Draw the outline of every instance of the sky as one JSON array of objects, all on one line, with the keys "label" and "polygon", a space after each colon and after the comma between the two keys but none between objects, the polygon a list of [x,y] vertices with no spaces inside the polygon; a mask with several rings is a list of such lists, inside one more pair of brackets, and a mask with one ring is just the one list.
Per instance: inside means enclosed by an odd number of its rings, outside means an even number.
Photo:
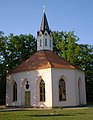
[{"label": "sky", "polygon": [[0,0],[0,31],[3,31],[7,36],[11,33],[13,33],[15,35],[25,34],[29,34],[29,33],[36,37],[37,31],[41,30],[40,29],[40,26],[43,14],[43,5],[47,6],[46,7],[46,15],[48,20],[49,26],[52,31],[74,31],[76,36],[78,36],[80,39],[78,43],[82,44],[86,44],[93,45],[93,0]]}]

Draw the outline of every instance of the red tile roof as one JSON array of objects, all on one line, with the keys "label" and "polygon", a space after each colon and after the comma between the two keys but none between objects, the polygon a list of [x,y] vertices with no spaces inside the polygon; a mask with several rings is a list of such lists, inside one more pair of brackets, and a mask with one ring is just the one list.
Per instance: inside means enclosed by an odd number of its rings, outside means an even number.
[{"label": "red tile roof", "polygon": [[53,52],[48,50],[44,51],[39,51],[37,52],[25,61],[23,62],[10,72],[13,73],[15,73],[19,72],[28,71],[39,69],[52,68],[59,68],[74,69],[79,69],[79,67],[73,65],[68,62],[64,59]]}]

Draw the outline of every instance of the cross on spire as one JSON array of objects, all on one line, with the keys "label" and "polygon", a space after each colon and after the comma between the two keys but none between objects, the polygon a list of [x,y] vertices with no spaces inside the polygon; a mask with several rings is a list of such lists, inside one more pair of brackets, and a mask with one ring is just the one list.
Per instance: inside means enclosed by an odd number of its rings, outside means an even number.
[{"label": "cross on spire", "polygon": [[43,0],[43,13],[46,13],[46,9],[45,0]]}]

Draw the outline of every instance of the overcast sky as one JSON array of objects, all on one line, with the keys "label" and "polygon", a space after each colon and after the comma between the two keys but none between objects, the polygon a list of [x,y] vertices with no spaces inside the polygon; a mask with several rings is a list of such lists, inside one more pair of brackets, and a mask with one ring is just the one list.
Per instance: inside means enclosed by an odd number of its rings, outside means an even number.
[{"label": "overcast sky", "polygon": [[[79,43],[88,44],[93,45],[93,0],[46,0],[46,13],[49,25],[52,31],[75,31],[75,35],[76,35],[80,38]],[[2,31],[6,34],[4,35],[9,35],[10,33],[14,33],[14,35],[24,34],[28,34],[30,33],[35,36],[36,36],[37,31],[40,29],[41,19],[42,21],[43,9],[43,1],[45,0],[0,0],[0,31]]]}]

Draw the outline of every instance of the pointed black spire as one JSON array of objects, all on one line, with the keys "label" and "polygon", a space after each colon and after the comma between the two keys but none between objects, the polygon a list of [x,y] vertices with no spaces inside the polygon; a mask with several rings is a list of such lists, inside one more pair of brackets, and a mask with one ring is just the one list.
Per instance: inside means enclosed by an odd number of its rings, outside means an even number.
[{"label": "pointed black spire", "polygon": [[42,18],[41,27],[40,25],[40,30],[41,32],[42,30],[43,34],[46,29],[49,34],[50,32],[47,19],[46,16],[46,14],[44,13]]}]

